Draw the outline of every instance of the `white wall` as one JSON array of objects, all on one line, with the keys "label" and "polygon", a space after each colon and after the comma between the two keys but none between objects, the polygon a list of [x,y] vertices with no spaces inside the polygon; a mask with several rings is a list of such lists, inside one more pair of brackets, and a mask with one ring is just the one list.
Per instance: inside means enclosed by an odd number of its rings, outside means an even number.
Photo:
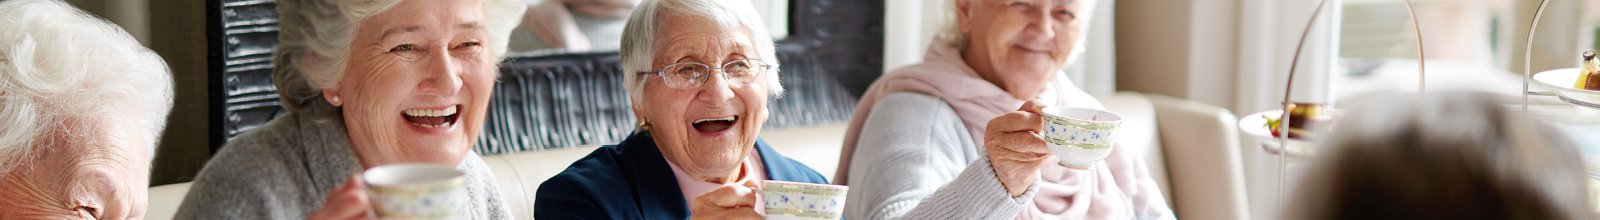
[{"label": "white wall", "polygon": [[886,71],[920,62],[926,50],[927,46],[932,40],[934,35],[938,33],[948,19],[944,18],[950,9],[952,0],[886,0],[885,9],[884,70]]},{"label": "white wall", "polygon": [[770,35],[777,39],[782,39],[788,35],[789,23],[788,19],[790,0],[751,0],[752,5],[756,8],[758,14],[763,20]]},{"label": "white wall", "polygon": [[[1533,46],[1531,72],[1535,73],[1546,70],[1562,68],[1574,68],[1578,62],[1577,56],[1585,48],[1594,48],[1585,38],[1580,37],[1590,36],[1592,30],[1584,30],[1580,17],[1582,5],[1579,1],[1563,0],[1550,0],[1538,27]],[[1521,0],[1509,4],[1513,16],[1507,21],[1511,27],[1500,31],[1511,41],[1501,45],[1502,50],[1497,52],[1509,58],[1500,61],[1506,63],[1506,67],[1516,73],[1522,73],[1524,66],[1524,51],[1527,51],[1526,42],[1529,26],[1540,1],[1536,0]]]},{"label": "white wall", "polygon": [[[1160,94],[1189,99],[1230,109],[1242,114],[1273,108],[1281,102],[1290,62],[1296,43],[1316,1],[1241,0],[1152,0],[1148,1],[1126,1],[1118,7],[1118,89]],[[1302,57],[1293,101],[1323,102],[1328,100],[1327,74],[1336,53],[1336,42],[1331,40],[1337,29],[1324,21],[1313,33]],[[1335,11],[1325,11],[1322,21],[1337,20]]]}]

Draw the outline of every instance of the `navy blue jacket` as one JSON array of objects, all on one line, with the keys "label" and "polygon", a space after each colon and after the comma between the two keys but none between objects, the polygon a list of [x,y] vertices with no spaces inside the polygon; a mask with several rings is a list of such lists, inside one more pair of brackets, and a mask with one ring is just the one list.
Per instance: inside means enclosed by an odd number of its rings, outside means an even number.
[{"label": "navy blue jacket", "polygon": [[[619,144],[603,146],[571,165],[559,174],[542,183],[539,187],[534,204],[535,219],[686,219],[689,215],[689,208],[671,169],[648,132],[641,132],[630,136]],[[766,177],[770,180],[827,184],[825,177],[809,167],[779,154],[763,141],[758,139],[755,148],[762,158]]]}]

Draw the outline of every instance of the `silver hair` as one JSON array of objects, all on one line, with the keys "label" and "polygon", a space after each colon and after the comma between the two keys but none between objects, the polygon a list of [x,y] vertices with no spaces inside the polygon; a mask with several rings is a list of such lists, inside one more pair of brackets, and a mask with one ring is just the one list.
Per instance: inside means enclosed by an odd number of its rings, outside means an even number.
[{"label": "silver hair", "polygon": [[724,27],[732,27],[744,30],[760,59],[772,66],[768,74],[764,74],[770,96],[781,96],[784,91],[779,80],[779,62],[775,54],[775,43],[758,15],[754,13],[755,9],[748,1],[706,0],[645,0],[638,5],[628,20],[623,32],[620,52],[624,74],[624,84],[632,102],[640,103],[645,82],[638,73],[651,70],[657,49],[664,48],[656,42],[662,21],[666,16],[693,16],[707,18]]},{"label": "silver hair", "polygon": [[52,142],[52,135],[87,135],[109,129],[134,130],[148,142],[152,156],[173,103],[173,81],[167,65],[157,54],[142,46],[129,34],[115,25],[57,0],[12,0],[0,2],[0,34],[0,166],[0,177],[27,161],[38,147],[64,144]]},{"label": "silver hair", "polygon": [[[279,22],[278,45],[273,55],[274,65],[274,82],[284,106],[292,111],[299,111],[319,102],[321,90],[332,87],[342,78],[347,64],[350,46],[361,21],[392,8],[403,0],[278,0],[277,7]],[[497,62],[505,54],[511,32],[517,24],[527,4],[519,0],[481,0],[486,27],[489,37],[486,43]]]}]

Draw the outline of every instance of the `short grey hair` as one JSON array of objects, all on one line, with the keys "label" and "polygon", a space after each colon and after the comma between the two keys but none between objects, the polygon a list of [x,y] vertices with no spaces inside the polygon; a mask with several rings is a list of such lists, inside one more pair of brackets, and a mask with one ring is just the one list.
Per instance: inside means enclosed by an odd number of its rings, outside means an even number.
[{"label": "short grey hair", "polygon": [[[274,82],[284,106],[292,111],[298,111],[314,103],[318,103],[322,89],[330,88],[342,78],[347,65],[350,46],[361,21],[388,10],[404,0],[278,0],[277,5],[279,23],[278,44],[273,56]],[[516,27],[527,4],[520,0],[481,0],[485,25],[489,38],[486,43],[497,62],[505,54],[511,32]]]},{"label": "short grey hair", "polygon": [[64,144],[51,142],[52,135],[86,135],[109,129],[136,130],[148,142],[152,156],[173,103],[173,83],[170,70],[159,56],[141,45],[129,34],[117,26],[58,0],[11,0],[0,3],[0,34],[0,165],[0,177],[27,161],[38,147]]},{"label": "short grey hair", "polygon": [[620,53],[624,78],[624,84],[632,102],[637,103],[641,101],[643,89],[646,81],[640,76],[640,72],[651,71],[656,51],[663,47],[657,43],[662,20],[668,15],[677,16],[695,16],[709,19],[720,25],[744,30],[759,58],[772,67],[767,74],[763,74],[770,96],[781,96],[784,90],[779,80],[780,65],[775,53],[775,43],[758,15],[754,13],[755,9],[748,1],[710,0],[645,0],[638,5],[628,20],[623,32]]}]

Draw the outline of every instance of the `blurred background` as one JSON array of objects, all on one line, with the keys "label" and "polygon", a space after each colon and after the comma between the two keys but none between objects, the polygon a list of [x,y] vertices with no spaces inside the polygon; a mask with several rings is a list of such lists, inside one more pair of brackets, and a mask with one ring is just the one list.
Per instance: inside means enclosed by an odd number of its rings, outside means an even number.
[{"label": "blurred background", "polygon": [[[1405,7],[1397,0],[1332,0],[1318,22],[1305,29],[1317,1],[1245,0],[1153,0],[1123,1],[1101,0],[1092,24],[1085,57],[1061,72],[1095,96],[1113,96],[1123,91],[1162,96],[1218,107],[1239,116],[1279,108],[1292,56],[1302,31],[1310,31],[1300,63],[1292,101],[1323,103],[1357,103],[1374,91],[1417,90],[1417,47]],[[1577,66],[1579,52],[1600,48],[1600,0],[1554,0],[1546,11],[1531,48],[1524,46],[1538,0],[1418,0],[1414,2],[1425,41],[1428,89],[1469,89],[1515,96],[1522,93],[1523,65],[1530,65],[1533,72]],[[222,21],[207,13],[230,4],[265,4],[272,0],[234,1],[162,0],[67,0],[77,6],[120,25],[141,42],[165,58],[176,76],[177,100],[155,162],[151,185],[188,182],[224,139],[214,138],[222,125],[216,110],[223,88],[218,87],[217,59],[225,48],[213,48]],[[870,0],[881,13],[881,24],[861,30],[881,36],[881,54],[870,58],[880,71],[861,78],[839,76],[845,85],[864,85],[883,71],[919,62],[933,35],[948,24],[949,0]],[[613,51],[624,17],[579,11],[543,12],[536,8],[555,0],[528,0],[530,11],[514,38],[513,50],[527,55]],[[1276,156],[1261,151],[1254,139],[1242,138],[1240,151],[1247,185],[1251,216],[1276,216]],[[793,19],[802,10],[821,10],[793,7],[803,0],[753,0],[775,38],[784,39],[799,29]],[[1588,147],[1600,142],[1600,134],[1571,133]],[[836,156],[835,147],[794,154]],[[1593,128],[1594,124],[1561,125],[1570,130]],[[833,166],[823,159],[811,166],[831,171]],[[1524,51],[1532,53],[1532,63],[1523,63]]]}]

